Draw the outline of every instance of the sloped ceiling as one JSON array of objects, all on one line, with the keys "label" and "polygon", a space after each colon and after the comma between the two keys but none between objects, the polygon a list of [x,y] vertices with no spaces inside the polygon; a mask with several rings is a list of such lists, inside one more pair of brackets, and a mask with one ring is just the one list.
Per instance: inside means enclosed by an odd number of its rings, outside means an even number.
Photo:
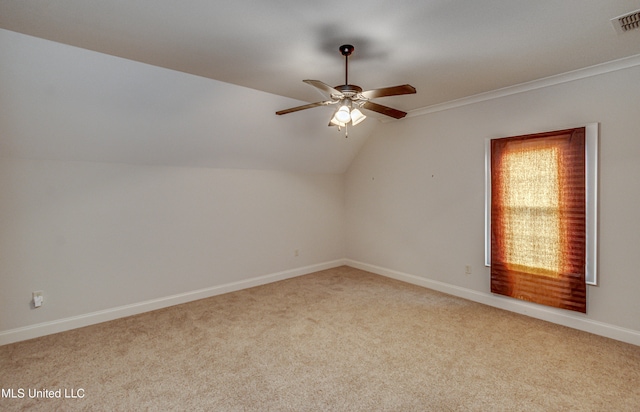
[{"label": "sloped ceiling", "polygon": [[274,115],[276,110],[302,103],[296,100],[222,82],[52,42],[0,29],[0,157],[70,161],[108,162],[145,165],[279,170],[315,173],[343,173],[377,122],[365,122],[350,130],[348,140],[345,133],[326,126],[331,112],[305,112],[289,117]]},{"label": "sloped ceiling", "polygon": [[0,67],[0,151],[9,156],[189,166],[259,168],[331,173],[343,172],[377,122],[373,118],[350,130],[348,139],[327,124],[331,109],[323,107],[276,117],[274,111],[324,98],[302,79],[318,79],[335,86],[344,82],[344,65],[337,47],[346,42],[357,47],[350,61],[350,82],[367,89],[410,83],[419,90],[416,95],[380,99],[380,103],[409,111],[634,55],[640,54],[640,32],[617,35],[609,19],[640,8],[640,0],[543,0],[523,2],[508,0],[480,0],[472,1],[429,0],[394,2],[377,0],[351,1],[238,0],[233,2],[152,0],[88,2],[84,0],[0,0]]}]

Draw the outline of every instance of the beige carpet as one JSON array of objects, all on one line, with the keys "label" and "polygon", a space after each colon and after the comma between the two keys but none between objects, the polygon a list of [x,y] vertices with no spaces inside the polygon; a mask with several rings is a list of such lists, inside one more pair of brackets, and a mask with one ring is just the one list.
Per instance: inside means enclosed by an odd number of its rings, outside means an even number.
[{"label": "beige carpet", "polygon": [[[634,346],[507,312],[347,267],[342,267],[76,330],[0,347],[0,385],[6,396],[12,388],[15,397],[24,391],[24,398],[0,398],[0,410],[95,410],[116,411],[153,410],[272,411],[640,411],[640,347]],[[61,398],[29,397],[44,389],[60,392]]]}]

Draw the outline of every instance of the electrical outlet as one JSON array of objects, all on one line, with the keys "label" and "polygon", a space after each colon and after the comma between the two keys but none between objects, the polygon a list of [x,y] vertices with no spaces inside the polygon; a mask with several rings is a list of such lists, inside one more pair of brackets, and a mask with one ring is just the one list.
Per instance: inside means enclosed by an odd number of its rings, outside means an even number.
[{"label": "electrical outlet", "polygon": [[472,274],[472,270],[471,265],[466,265],[465,268],[465,274],[468,275]]},{"label": "electrical outlet", "polygon": [[43,302],[43,291],[34,291],[33,293],[32,291],[32,296],[34,307],[34,308],[38,308],[42,306]]}]

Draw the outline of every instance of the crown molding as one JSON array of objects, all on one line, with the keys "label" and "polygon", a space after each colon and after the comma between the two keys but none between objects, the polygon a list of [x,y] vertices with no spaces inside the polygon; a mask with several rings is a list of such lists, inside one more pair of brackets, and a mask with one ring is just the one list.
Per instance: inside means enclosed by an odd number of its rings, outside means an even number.
[{"label": "crown molding", "polygon": [[408,112],[407,117],[415,117],[459,107],[494,99],[570,82],[637,66],[640,66],[640,54],[631,56],[568,72],[516,85],[498,89],[450,101],[412,110]]}]

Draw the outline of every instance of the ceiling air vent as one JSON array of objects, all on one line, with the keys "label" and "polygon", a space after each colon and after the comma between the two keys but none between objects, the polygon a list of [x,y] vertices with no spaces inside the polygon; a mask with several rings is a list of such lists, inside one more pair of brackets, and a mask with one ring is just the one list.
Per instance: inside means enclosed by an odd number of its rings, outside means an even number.
[{"label": "ceiling air vent", "polygon": [[626,32],[632,30],[640,28],[640,10],[636,10],[636,11],[628,13],[624,15],[611,19],[612,24],[618,33],[621,34]]}]

